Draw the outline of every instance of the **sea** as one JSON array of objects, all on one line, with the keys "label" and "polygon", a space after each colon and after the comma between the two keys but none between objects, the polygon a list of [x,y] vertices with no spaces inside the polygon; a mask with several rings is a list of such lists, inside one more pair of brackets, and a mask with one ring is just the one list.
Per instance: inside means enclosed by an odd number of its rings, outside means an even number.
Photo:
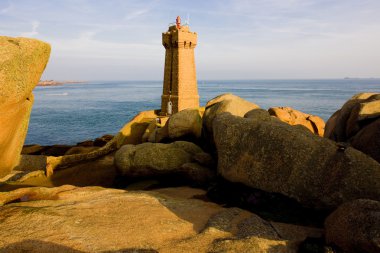
[{"label": "sea", "polygon": [[[161,105],[162,81],[95,81],[86,83],[65,84],[61,86],[35,87],[34,92],[35,100],[31,115],[28,132],[25,144],[35,144],[46,145],[63,144],[72,145],[82,141],[96,138],[106,134],[115,134],[140,111],[146,110],[159,109]],[[319,116],[325,121],[351,97],[359,92],[380,92],[380,79],[337,79],[329,80],[322,80],[198,80],[198,87],[200,98],[200,103],[203,107],[209,100],[223,93],[232,93],[254,103],[258,104],[261,108],[267,109],[271,107],[288,106],[303,112]]]}]

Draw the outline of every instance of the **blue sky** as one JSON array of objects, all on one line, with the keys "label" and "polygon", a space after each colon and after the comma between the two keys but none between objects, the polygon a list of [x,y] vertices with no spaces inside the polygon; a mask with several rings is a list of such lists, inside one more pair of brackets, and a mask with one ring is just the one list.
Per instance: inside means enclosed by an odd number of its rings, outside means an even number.
[{"label": "blue sky", "polygon": [[157,0],[0,0],[0,35],[32,37],[48,42],[52,45],[52,54],[43,78],[61,80],[161,80],[163,76],[164,50],[161,44],[161,33],[167,30],[168,24],[174,21],[179,14],[183,20],[190,17],[190,29],[198,33],[198,45],[195,49],[198,79],[261,79],[306,78],[380,77],[380,0],[374,0],[225,0],[179,1]]}]

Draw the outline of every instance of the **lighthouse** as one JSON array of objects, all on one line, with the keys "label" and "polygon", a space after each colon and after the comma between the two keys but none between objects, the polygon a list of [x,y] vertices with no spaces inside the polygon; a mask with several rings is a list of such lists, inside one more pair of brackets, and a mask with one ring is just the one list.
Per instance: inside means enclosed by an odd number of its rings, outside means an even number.
[{"label": "lighthouse", "polygon": [[162,34],[162,43],[166,50],[165,57],[165,61],[163,87],[163,91],[161,103],[161,115],[163,116],[170,115],[187,108],[194,108],[199,107],[199,99],[196,76],[196,72],[194,50],[197,44],[197,33],[191,32],[188,25],[181,25],[180,17],[178,16],[175,24],[169,26],[168,31]]}]

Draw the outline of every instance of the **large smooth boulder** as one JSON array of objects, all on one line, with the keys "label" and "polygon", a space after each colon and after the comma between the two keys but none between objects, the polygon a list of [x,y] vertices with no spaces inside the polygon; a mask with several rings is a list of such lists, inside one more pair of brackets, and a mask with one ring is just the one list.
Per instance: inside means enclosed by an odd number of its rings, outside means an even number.
[{"label": "large smooth boulder", "polygon": [[[171,174],[183,174],[191,179],[196,179],[203,178],[202,182],[207,181],[207,179],[212,177],[213,173],[207,168],[201,165],[207,166],[207,164],[199,164],[199,159],[195,159],[201,155],[199,154],[204,154],[203,150],[196,145],[190,142],[179,141],[168,144],[158,143],[145,143],[137,145],[125,145],[116,152],[115,157],[115,164],[122,175],[130,177],[147,177]],[[191,163],[198,163],[200,167]]]},{"label": "large smooth boulder", "polygon": [[380,93],[360,93],[355,95],[351,98],[337,111],[330,117],[326,123],[324,136],[335,141],[340,142],[346,142],[352,137],[365,125],[371,121],[366,122],[367,119],[372,119],[380,117],[380,106],[379,102],[375,102],[380,100]]},{"label": "large smooth boulder", "polygon": [[203,124],[204,130],[207,134],[209,138],[212,138],[213,122],[216,116],[222,113],[227,112],[231,113],[233,115],[239,116],[243,117],[246,113],[254,109],[258,109],[259,106],[246,100],[239,97],[230,93],[226,93],[228,94],[223,94],[218,96],[207,102],[204,113],[203,118]]},{"label": "large smooth boulder", "polygon": [[160,124],[155,121],[156,120],[152,121],[148,128],[147,128],[142,140],[151,142],[156,143],[164,142],[170,139],[193,138],[200,138],[202,130],[202,120],[203,108],[189,108],[176,113],[169,117],[161,117],[158,119],[162,122]]},{"label": "large smooth boulder", "polygon": [[349,143],[353,147],[369,155],[380,163],[380,93],[361,93],[354,96],[343,105],[341,109],[334,113],[331,118],[327,121],[325,137],[329,138],[336,141]]},{"label": "large smooth boulder", "polygon": [[171,116],[166,124],[168,125],[168,134],[169,138],[174,139],[179,138],[185,136],[192,136],[198,139],[201,135],[202,127],[202,119],[200,113],[198,109],[186,109],[178,112]]},{"label": "large smooth boulder", "polygon": [[320,136],[323,136],[324,133],[325,123],[322,118],[319,117],[314,115],[307,114],[289,107],[273,107],[268,109],[269,114],[272,116],[276,117],[282,121],[291,125],[300,125],[304,126],[311,131],[311,132]]},{"label": "large smooth boulder", "polygon": [[33,96],[32,91],[40,79],[41,75],[45,68],[50,54],[50,45],[46,43],[33,39],[21,38],[15,38],[0,36],[0,127],[0,177],[4,176],[10,172],[18,163],[27,132],[29,120],[33,102]]},{"label": "large smooth boulder", "polygon": [[325,222],[326,239],[327,243],[336,245],[346,252],[351,253],[363,252],[370,253],[376,253],[380,252],[380,202],[366,199],[361,199],[343,204],[328,217]]},{"label": "large smooth boulder", "polygon": [[367,154],[376,160],[380,163],[380,117],[373,122],[362,128],[350,141],[351,145],[355,148]]},{"label": "large smooth boulder", "polygon": [[380,164],[371,158],[353,148],[341,146],[330,140],[314,135],[303,127],[293,127],[276,119],[268,120],[257,120],[250,118],[243,118],[226,113],[216,116],[213,125],[214,138],[218,156],[218,172],[226,179],[233,182],[240,182],[248,186],[270,192],[277,192],[296,199],[306,206],[321,208],[334,208],[347,201],[360,198],[366,198],[380,200]]},{"label": "large smooth boulder", "polygon": [[0,194],[0,238],[0,252],[14,253],[25,252],[35,253],[66,252],[193,252],[247,252],[264,253],[271,252],[296,253],[300,242],[309,236],[321,236],[321,231],[317,229],[266,221],[254,214],[238,208],[224,208],[214,203],[196,199],[207,194],[203,190],[184,187],[160,189],[153,191],[129,191],[96,187],[87,187],[79,188],[67,185],[54,188],[26,188]]}]

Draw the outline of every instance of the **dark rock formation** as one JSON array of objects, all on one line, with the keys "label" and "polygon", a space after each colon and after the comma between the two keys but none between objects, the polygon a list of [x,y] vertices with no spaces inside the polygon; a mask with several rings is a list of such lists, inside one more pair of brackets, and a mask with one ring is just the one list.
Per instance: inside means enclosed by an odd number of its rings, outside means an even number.
[{"label": "dark rock formation", "polygon": [[368,253],[376,253],[380,252],[380,202],[366,199],[359,199],[344,204],[340,206],[327,218],[325,223],[327,244],[328,243],[336,245],[346,252],[351,253],[365,252]]},{"label": "dark rock formation", "polygon": [[277,192],[296,199],[301,203],[307,206],[322,208],[333,208],[347,201],[359,198],[367,198],[380,200],[380,165],[374,160],[360,152],[350,147],[341,149],[339,145],[332,141],[315,135],[305,129],[291,126],[278,120],[256,120],[234,116],[228,113],[217,115],[213,123],[214,138],[218,155],[218,172],[229,181],[242,183],[249,186],[270,192]]},{"label": "dark rock formation", "polygon": [[335,141],[349,143],[353,147],[369,155],[380,163],[380,94],[372,93],[361,93],[356,95],[349,100],[336,112],[329,119],[326,124],[326,131],[324,136]]}]

